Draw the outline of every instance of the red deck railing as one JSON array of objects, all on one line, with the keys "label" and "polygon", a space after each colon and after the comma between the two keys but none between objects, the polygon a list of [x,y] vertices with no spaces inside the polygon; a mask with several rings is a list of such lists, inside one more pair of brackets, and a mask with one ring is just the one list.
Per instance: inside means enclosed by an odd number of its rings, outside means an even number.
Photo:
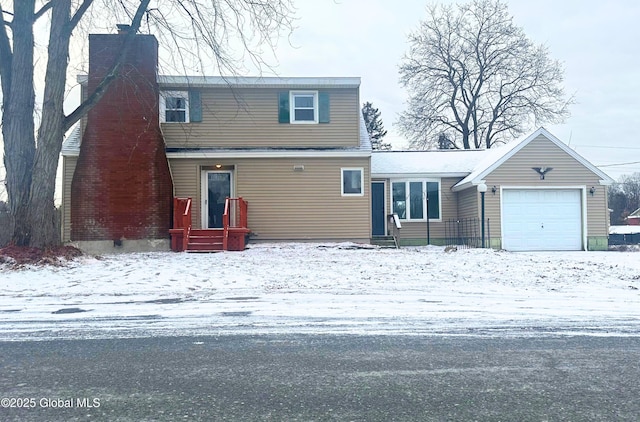
[{"label": "red deck railing", "polygon": [[173,251],[183,251],[187,249],[190,234],[192,225],[192,198],[174,198],[173,223],[173,227],[170,231],[172,242],[171,246]]},{"label": "red deck railing", "polygon": [[[223,216],[222,241],[222,250],[244,250],[245,246],[246,236],[250,231],[248,228],[247,217],[248,203],[241,198],[226,198]],[[173,228],[169,230],[171,237],[171,249],[174,251],[186,251],[190,245],[190,238],[192,230],[192,198],[178,198],[174,198],[173,223]],[[203,231],[219,232],[220,229],[205,229],[197,231],[197,236],[200,240],[197,245],[202,246],[202,241]]]},{"label": "red deck railing", "polygon": [[223,241],[223,249],[228,250],[229,231],[235,229],[239,229],[242,231],[248,231],[247,218],[247,202],[240,197],[238,198],[231,198],[227,197],[225,203],[225,207],[223,215],[223,228],[224,232]]}]

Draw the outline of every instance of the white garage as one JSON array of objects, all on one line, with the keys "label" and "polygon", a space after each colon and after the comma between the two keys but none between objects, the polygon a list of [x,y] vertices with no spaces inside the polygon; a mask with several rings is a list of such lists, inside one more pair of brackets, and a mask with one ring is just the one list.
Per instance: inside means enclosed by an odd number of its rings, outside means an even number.
[{"label": "white garage", "polygon": [[583,223],[582,200],[583,194],[581,189],[509,189],[505,187],[502,192],[502,244],[504,249],[514,251],[561,250],[583,250]]}]

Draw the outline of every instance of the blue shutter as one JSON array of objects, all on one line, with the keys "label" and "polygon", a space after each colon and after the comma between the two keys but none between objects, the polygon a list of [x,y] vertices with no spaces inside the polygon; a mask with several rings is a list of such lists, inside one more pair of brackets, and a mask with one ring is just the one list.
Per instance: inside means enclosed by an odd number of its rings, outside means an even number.
[{"label": "blue shutter", "polygon": [[278,92],[278,119],[279,123],[290,123],[290,118],[289,95],[289,91],[283,92]]},{"label": "blue shutter", "polygon": [[189,122],[202,122],[202,108],[200,91],[196,90],[189,90]]},{"label": "blue shutter", "polygon": [[327,92],[318,92],[319,114],[319,123],[330,123],[330,114],[329,93]]}]

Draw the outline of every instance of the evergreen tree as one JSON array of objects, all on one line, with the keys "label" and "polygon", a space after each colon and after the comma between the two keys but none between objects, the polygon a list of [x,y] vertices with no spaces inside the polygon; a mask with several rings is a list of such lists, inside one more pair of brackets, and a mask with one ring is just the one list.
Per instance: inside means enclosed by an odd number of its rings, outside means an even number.
[{"label": "evergreen tree", "polygon": [[363,103],[362,112],[367,130],[370,136],[373,150],[391,150],[391,144],[382,142],[382,140],[387,133],[380,118],[381,114],[377,108],[373,107],[371,102]]}]

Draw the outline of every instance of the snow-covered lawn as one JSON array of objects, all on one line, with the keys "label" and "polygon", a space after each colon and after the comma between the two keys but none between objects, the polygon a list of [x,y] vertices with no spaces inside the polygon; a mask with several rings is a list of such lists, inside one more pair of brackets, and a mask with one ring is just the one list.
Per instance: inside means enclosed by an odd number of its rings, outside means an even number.
[{"label": "snow-covered lawn", "polygon": [[441,247],[404,248],[399,250],[364,247],[349,243],[335,244],[282,244],[252,244],[246,251],[209,254],[163,253],[143,253],[81,258],[62,267],[33,267],[15,270],[0,266],[0,340],[190,334],[304,332],[433,334],[440,333],[474,335],[536,335],[540,333],[615,335],[640,335],[640,252],[584,252],[516,253],[477,249],[466,249],[448,253]]}]

